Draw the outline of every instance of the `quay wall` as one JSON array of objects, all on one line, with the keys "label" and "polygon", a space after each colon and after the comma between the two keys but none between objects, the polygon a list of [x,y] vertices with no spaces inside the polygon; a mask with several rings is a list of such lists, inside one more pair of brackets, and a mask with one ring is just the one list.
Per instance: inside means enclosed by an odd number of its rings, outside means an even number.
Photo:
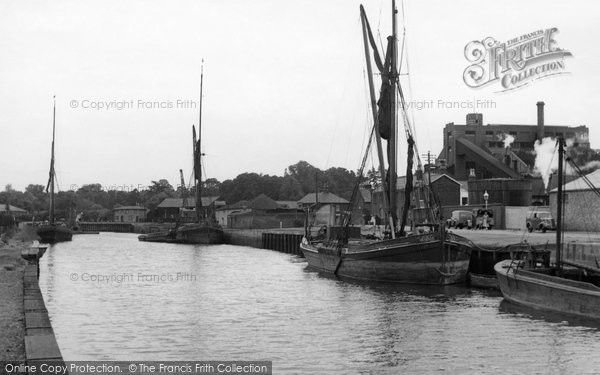
[{"label": "quay wall", "polygon": [[79,228],[83,231],[87,231],[110,232],[115,232],[130,233],[134,231],[134,227],[132,223],[108,222],[79,222]]},{"label": "quay wall", "polygon": [[224,234],[225,242],[233,245],[255,247],[253,248],[269,249],[297,255],[302,255],[299,246],[304,232],[304,228],[288,228],[280,229],[224,229]]},{"label": "quay wall", "polygon": [[[28,365],[34,364],[43,361],[62,362],[63,358],[56,340],[41,291],[40,290],[38,281],[39,277],[39,258],[43,255],[45,248],[32,249],[24,249],[22,255],[28,262],[23,277],[23,307],[25,327],[25,332],[24,341],[26,358]],[[34,249],[37,252],[31,256]]]}]

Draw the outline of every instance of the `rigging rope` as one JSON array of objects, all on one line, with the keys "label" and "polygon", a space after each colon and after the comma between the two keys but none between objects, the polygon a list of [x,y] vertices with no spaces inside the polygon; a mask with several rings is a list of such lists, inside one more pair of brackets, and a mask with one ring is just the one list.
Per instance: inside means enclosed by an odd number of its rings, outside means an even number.
[{"label": "rigging rope", "polygon": [[346,244],[349,236],[349,227],[351,220],[352,214],[358,193],[359,193],[360,185],[364,176],[364,168],[366,164],[372,143],[375,133],[376,125],[377,127],[379,122],[375,121],[371,131],[368,144],[364,154],[360,168],[358,172],[357,181],[355,185],[352,193],[348,210],[344,212],[342,224],[343,230],[338,232],[336,247],[339,249],[345,244]]}]

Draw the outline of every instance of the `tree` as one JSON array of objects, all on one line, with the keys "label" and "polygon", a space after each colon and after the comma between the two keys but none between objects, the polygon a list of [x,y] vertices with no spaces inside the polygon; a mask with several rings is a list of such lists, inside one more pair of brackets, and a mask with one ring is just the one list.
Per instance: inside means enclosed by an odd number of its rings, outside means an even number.
[{"label": "tree", "polygon": [[149,188],[149,191],[153,193],[166,193],[170,195],[175,192],[175,191],[172,185],[165,179],[161,179],[158,181],[151,181],[151,184]]},{"label": "tree", "polygon": [[281,186],[279,194],[279,199],[284,200],[299,200],[305,195],[300,184],[296,179],[296,178],[290,175],[287,175],[282,178]]},{"label": "tree", "polygon": [[337,167],[332,167],[325,171],[324,173],[327,184],[327,190],[346,199],[350,199],[352,192],[357,181],[357,177],[355,173],[344,168]]},{"label": "tree", "polygon": [[373,189],[381,185],[382,181],[381,176],[379,170],[372,167],[371,169],[367,171],[367,174],[365,179],[365,183],[369,183]]},{"label": "tree", "polygon": [[25,200],[26,204],[23,208],[31,212],[32,214],[37,215],[43,210],[47,209],[49,205],[49,200],[48,196],[45,192],[45,188],[43,185],[35,184],[31,184],[26,187],[24,195]]},{"label": "tree", "polygon": [[299,161],[298,163],[289,166],[286,171],[286,175],[289,175],[293,177],[299,182],[304,193],[314,192],[316,188],[315,183],[316,179],[315,177],[319,171],[319,170],[307,162],[305,161]]},{"label": "tree", "polygon": [[221,183],[215,178],[210,178],[202,182],[202,195],[205,196],[219,196],[220,194],[220,189]]}]

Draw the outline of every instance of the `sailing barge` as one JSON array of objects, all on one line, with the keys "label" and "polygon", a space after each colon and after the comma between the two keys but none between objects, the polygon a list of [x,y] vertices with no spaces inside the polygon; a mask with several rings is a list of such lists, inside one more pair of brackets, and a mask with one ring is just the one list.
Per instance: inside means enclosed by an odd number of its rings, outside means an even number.
[{"label": "sailing barge", "polygon": [[[468,239],[446,231],[440,217],[435,197],[423,178],[423,170],[413,137],[414,132],[406,114],[407,107],[399,80],[397,65],[396,8],[393,0],[393,35],[389,37],[385,60],[381,59],[363,7],[360,7],[364,44],[374,125],[372,129],[371,136],[359,173],[359,180],[354,189],[351,203],[355,201],[372,140],[376,140],[380,176],[386,176],[381,183],[384,191],[384,201],[390,238],[379,240],[360,239],[356,240],[347,238],[352,208],[343,215],[342,228],[338,236],[327,241],[312,240],[309,227],[300,247],[310,267],[339,276],[365,280],[390,282],[443,285],[466,282],[471,250],[475,247]],[[397,168],[397,109],[401,110],[408,144],[407,173],[404,202],[401,221],[398,217],[396,190]],[[382,79],[380,98],[376,101],[371,64],[374,58]],[[387,140],[388,175],[384,162],[381,138]],[[412,217],[411,234],[405,232],[409,211]],[[417,160],[416,179],[413,183],[413,160]]]},{"label": "sailing barge", "polygon": [[49,175],[49,179],[46,187],[46,191],[49,192],[50,197],[49,218],[49,222],[40,226],[37,231],[37,234],[40,238],[40,242],[52,244],[58,242],[71,241],[72,239],[73,232],[62,223],[57,223],[55,219],[55,197],[54,188],[56,175],[54,167],[55,161],[54,153],[55,135],[56,103],[55,98],[54,97],[53,118],[53,128],[51,152],[51,158]]},{"label": "sailing barge", "polygon": [[[203,68],[201,75],[200,96],[199,127],[197,140],[195,127],[192,125],[193,141],[193,160],[195,191],[195,222],[189,223],[183,223],[183,209],[186,205],[184,196],[181,214],[174,228],[167,231],[140,235],[138,241],[192,244],[218,244],[223,243],[223,232],[221,227],[214,216],[214,212],[203,215],[203,209],[201,196],[202,178],[201,146],[202,112],[202,100]],[[185,192],[185,185],[183,177],[183,173],[180,169],[182,191]]]}]

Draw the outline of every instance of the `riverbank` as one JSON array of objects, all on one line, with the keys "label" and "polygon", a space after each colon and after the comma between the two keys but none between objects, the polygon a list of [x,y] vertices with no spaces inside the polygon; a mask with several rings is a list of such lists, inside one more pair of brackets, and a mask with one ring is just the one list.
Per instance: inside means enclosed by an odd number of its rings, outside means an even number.
[{"label": "riverbank", "polygon": [[0,361],[19,361],[26,360],[24,339],[25,335],[25,319],[23,301],[23,282],[25,269],[27,264],[21,257],[21,251],[25,249],[29,246],[28,242],[11,239],[6,243],[0,241],[0,286],[0,299],[2,302],[0,305],[0,338]]},{"label": "riverbank", "polygon": [[[26,230],[22,230],[11,236],[5,236],[0,243],[0,299],[0,332],[4,333],[0,337],[0,361],[34,361],[45,360],[62,361],[62,357],[55,338],[53,330],[38,282],[38,259],[43,255],[45,248],[31,248],[32,242],[37,236]],[[30,254],[36,249],[37,256],[27,261],[22,258],[23,254]]]}]

